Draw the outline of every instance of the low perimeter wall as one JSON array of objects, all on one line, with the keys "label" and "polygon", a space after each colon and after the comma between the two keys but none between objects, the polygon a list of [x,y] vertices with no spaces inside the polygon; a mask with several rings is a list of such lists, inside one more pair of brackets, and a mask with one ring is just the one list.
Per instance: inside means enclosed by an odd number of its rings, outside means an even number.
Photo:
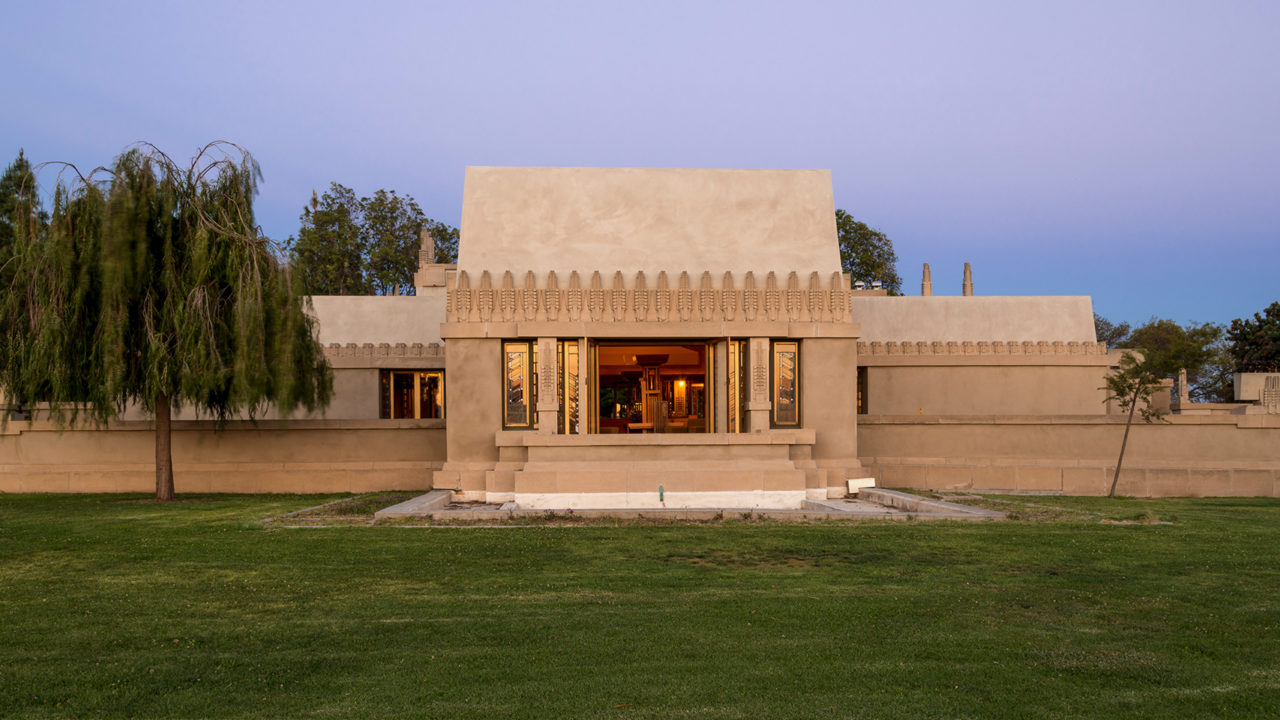
[{"label": "low perimeter wall", "polygon": [[[230,421],[219,431],[213,421],[181,421],[173,423],[172,448],[177,493],[296,493],[359,492],[396,489],[430,489],[432,472],[442,466],[445,455],[445,433],[443,420],[302,420],[280,421]],[[154,431],[151,422],[116,422],[104,429],[74,429],[61,432],[49,423],[10,422],[0,433],[0,492],[155,492]]]},{"label": "low perimeter wall", "polygon": [[[1124,416],[866,416],[859,417],[858,440],[860,460],[882,487],[919,489],[1059,492],[1071,495],[1105,495],[1110,487],[1125,428]],[[1166,416],[1167,423],[1133,423],[1116,494],[1153,497],[1184,496],[1280,496],[1280,415],[1237,415],[1233,416]]]}]

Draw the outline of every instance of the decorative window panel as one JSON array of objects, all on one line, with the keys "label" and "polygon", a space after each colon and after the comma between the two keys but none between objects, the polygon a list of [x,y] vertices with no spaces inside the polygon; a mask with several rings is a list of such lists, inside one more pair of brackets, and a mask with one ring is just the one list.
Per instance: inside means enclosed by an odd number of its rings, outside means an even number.
[{"label": "decorative window panel", "polygon": [[560,367],[559,402],[560,434],[577,434],[579,430],[579,344],[577,340],[559,341]]},{"label": "decorative window panel", "polygon": [[800,360],[799,342],[794,341],[774,341],[772,345],[771,379],[772,383],[772,425],[779,428],[800,426],[799,364]]},{"label": "decorative window panel", "polygon": [[727,367],[727,425],[726,432],[737,433],[742,431],[742,412],[744,386],[743,381],[744,373],[745,343],[741,341],[728,341]]},{"label": "decorative window panel", "polygon": [[509,341],[503,343],[504,374],[503,417],[503,427],[507,429],[526,429],[536,427],[536,381],[537,375],[535,343],[528,341]]}]

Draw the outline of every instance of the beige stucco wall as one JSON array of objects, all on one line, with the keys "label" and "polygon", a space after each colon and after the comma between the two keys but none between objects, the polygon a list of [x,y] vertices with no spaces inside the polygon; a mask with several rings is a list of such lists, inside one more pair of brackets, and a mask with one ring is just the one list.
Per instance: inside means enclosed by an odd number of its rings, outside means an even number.
[{"label": "beige stucco wall", "polygon": [[442,472],[436,475],[435,486],[468,492],[484,493],[484,472],[493,468],[498,459],[498,450],[494,440],[495,433],[502,429],[502,382],[503,372],[500,341],[481,339],[454,339],[446,343],[446,366],[454,370],[447,372],[446,415],[449,421],[447,435],[447,462]]},{"label": "beige stucco wall", "polygon": [[1236,401],[1252,402],[1256,403],[1261,401],[1267,379],[1280,377],[1280,373],[1236,373],[1233,378],[1234,397]]},{"label": "beige stucco wall", "polygon": [[862,325],[861,341],[913,341],[1063,341],[1096,342],[1091,298],[1084,296],[1032,297],[976,296],[880,297],[856,295],[852,299],[853,319]]},{"label": "beige stucco wall", "polygon": [[[172,447],[177,492],[295,493],[356,492],[390,489],[429,489],[432,472],[443,464],[445,448],[443,421],[289,421],[231,422],[220,432],[212,422],[175,422]],[[154,492],[154,430],[148,422],[118,422],[105,429],[79,429],[62,432],[46,423],[11,423],[0,435],[0,492]]]},{"label": "beige stucco wall", "polygon": [[[288,415],[283,414],[273,407],[268,407],[258,415],[258,420],[303,419],[357,420],[378,419],[380,412],[380,395],[379,370],[375,368],[333,368],[333,390],[329,406],[309,414],[303,407]],[[152,416],[144,412],[139,406],[133,405],[126,408],[120,419],[126,421],[147,421]],[[188,406],[175,411],[172,416],[174,420],[202,420],[193,407]],[[239,419],[248,420],[247,415]]]},{"label": "beige stucco wall", "polygon": [[815,431],[814,462],[820,468],[828,469],[827,487],[843,486],[845,478],[860,476],[857,443],[857,394],[856,373],[852,371],[856,363],[856,340],[843,338],[812,338],[803,340],[801,348],[801,420],[803,427]]},{"label": "beige stucco wall", "polygon": [[1101,415],[1107,412],[1103,387],[1108,369],[1104,366],[1034,365],[1000,365],[978,366],[949,365],[917,366],[873,366],[867,368],[867,398],[869,412],[875,414],[992,414]]},{"label": "beige stucco wall", "polygon": [[[859,446],[862,462],[882,486],[936,489],[1057,492],[1090,495],[1107,493],[1124,433],[1124,417],[1038,416],[871,416],[859,419]],[[1136,423],[1132,428],[1117,493],[1140,496],[1280,496],[1280,416],[1172,416],[1162,423]]]},{"label": "beige stucco wall", "polygon": [[417,296],[312,296],[310,300],[319,328],[319,340],[322,345],[355,343],[426,344],[440,342],[440,325],[444,320],[445,303],[442,288]]},{"label": "beige stucco wall", "polygon": [[542,277],[554,269],[564,283],[575,270],[586,280],[596,270],[607,276],[620,269],[630,279],[643,270],[653,283],[660,271],[667,271],[673,281],[684,270],[696,279],[703,271],[711,271],[717,284],[726,270],[740,277],[753,270],[762,281],[766,272],[820,272],[824,279],[840,270],[830,173],[824,170],[739,170],[693,169],[473,167],[466,169],[458,269],[477,279],[487,270],[497,279],[509,269],[519,278],[529,270]]}]

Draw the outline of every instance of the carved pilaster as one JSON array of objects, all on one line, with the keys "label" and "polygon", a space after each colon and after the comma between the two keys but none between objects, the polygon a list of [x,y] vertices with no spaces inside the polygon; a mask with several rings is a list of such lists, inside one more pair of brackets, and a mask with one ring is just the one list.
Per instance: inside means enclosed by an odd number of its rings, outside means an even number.
[{"label": "carved pilaster", "polygon": [[520,296],[519,300],[523,315],[524,321],[532,321],[536,319],[538,314],[538,291],[536,288],[536,281],[533,271],[528,271],[525,276],[524,287],[520,292]]},{"label": "carved pilaster", "polygon": [[788,274],[785,302],[788,320],[795,322],[804,320],[804,306],[802,294],[799,285],[799,281],[796,273],[793,271]]},{"label": "carved pilaster", "polygon": [[837,272],[832,275],[830,283],[830,317],[835,322],[844,322],[845,317],[849,314],[849,308],[851,296],[847,287],[844,282],[843,273]]},{"label": "carved pilaster", "polygon": [[731,272],[725,272],[720,296],[722,317],[727,321],[733,321],[736,315],[738,303],[738,292],[734,286],[734,281]]},{"label": "carved pilaster", "polygon": [[597,322],[601,321],[604,316],[606,299],[601,276],[599,271],[595,271],[592,276],[591,283],[587,299],[589,316],[592,321]]},{"label": "carved pilaster", "polygon": [[569,287],[567,293],[567,314],[571,322],[578,322],[581,316],[584,299],[584,294],[580,284],[580,279],[577,271],[573,271],[570,276]]},{"label": "carved pilaster", "polygon": [[636,275],[634,291],[633,308],[636,320],[642,322],[647,320],[650,304],[650,294],[647,288],[644,272],[640,271]]},{"label": "carved pilaster", "polygon": [[677,297],[677,310],[680,321],[687,322],[692,319],[694,304],[693,293],[687,271],[682,271],[679,280],[679,287]]},{"label": "carved pilaster", "polygon": [[768,338],[751,338],[749,342],[750,384],[750,391],[747,409],[749,431],[753,433],[765,432],[769,429],[771,404],[769,393],[769,375],[770,347]]},{"label": "carved pilaster", "polygon": [[718,309],[710,271],[704,271],[700,279],[700,284],[696,294],[697,318],[703,321],[710,321],[715,320]]},{"label": "carved pilaster", "polygon": [[823,319],[827,293],[824,293],[821,288],[821,282],[819,274],[816,271],[811,273],[809,283],[809,288],[807,292],[807,305],[810,321],[818,322]]},{"label": "carved pilaster", "polygon": [[755,321],[757,317],[760,306],[760,297],[756,286],[753,272],[748,271],[744,280],[744,287],[742,299],[742,304],[745,321]]},{"label": "carved pilaster", "polygon": [[777,321],[781,309],[782,299],[781,292],[778,287],[776,275],[772,270],[767,274],[764,296],[764,307],[766,316],[769,321]]},{"label": "carved pilaster", "polygon": [[547,319],[551,321],[558,321],[561,305],[561,296],[558,284],[556,273],[551,271],[548,278],[547,287],[541,292],[542,296],[542,306]]},{"label": "carved pilaster", "polygon": [[480,281],[480,288],[477,294],[477,303],[479,314],[479,318],[481,322],[490,322],[492,318],[494,308],[495,300],[490,273],[487,270],[482,273]]},{"label": "carved pilaster", "polygon": [[614,274],[613,287],[610,293],[610,302],[612,313],[612,319],[616,322],[622,322],[627,320],[628,298],[628,292],[625,288],[622,272],[618,271]]},{"label": "carved pilaster", "polygon": [[558,431],[559,405],[557,388],[558,366],[557,338],[538,338],[538,400],[537,405],[539,432],[545,434],[554,434]]},{"label": "carved pilaster", "polygon": [[517,303],[514,282],[514,278],[510,270],[504,272],[501,289],[499,295],[500,316],[504,322],[510,322],[515,320]]},{"label": "carved pilaster", "polygon": [[472,306],[472,293],[468,272],[462,271],[457,274],[454,292],[454,315],[450,318],[458,322],[469,322]]},{"label": "carved pilaster", "polygon": [[665,271],[660,271],[658,281],[655,299],[655,306],[658,322],[665,322],[669,319],[671,308],[671,294],[668,287],[667,275]]}]

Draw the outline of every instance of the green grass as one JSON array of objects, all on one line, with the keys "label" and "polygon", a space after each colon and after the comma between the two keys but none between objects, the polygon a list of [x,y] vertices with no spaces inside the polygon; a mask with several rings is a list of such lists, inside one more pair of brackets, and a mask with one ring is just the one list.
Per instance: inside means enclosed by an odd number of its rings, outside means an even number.
[{"label": "green grass", "polygon": [[339,497],[204,497],[166,506],[117,496],[0,496],[0,717],[678,717],[879,718],[976,717],[1274,717],[1280,713],[1280,501],[1004,498],[1080,512],[1048,512],[1022,505],[1029,520],[997,523],[918,522],[792,525],[765,522],[680,526],[554,526],[484,529],[354,525],[286,530],[263,520]]}]

